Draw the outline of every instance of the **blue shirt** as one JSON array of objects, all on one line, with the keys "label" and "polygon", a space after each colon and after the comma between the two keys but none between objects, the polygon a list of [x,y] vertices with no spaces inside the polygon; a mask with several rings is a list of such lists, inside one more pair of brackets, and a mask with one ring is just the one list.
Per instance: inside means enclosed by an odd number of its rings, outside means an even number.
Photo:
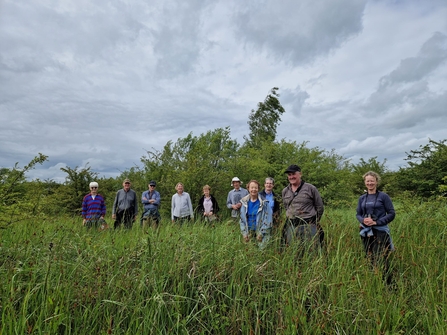
[{"label": "blue shirt", "polygon": [[257,213],[259,209],[260,203],[259,199],[258,199],[254,202],[253,203],[250,199],[248,202],[247,219],[247,221],[249,230],[255,231],[256,229],[256,221]]},{"label": "blue shirt", "polygon": [[265,198],[269,203],[269,204],[272,209],[272,212],[275,204],[273,193],[267,194],[266,192],[265,197]]}]

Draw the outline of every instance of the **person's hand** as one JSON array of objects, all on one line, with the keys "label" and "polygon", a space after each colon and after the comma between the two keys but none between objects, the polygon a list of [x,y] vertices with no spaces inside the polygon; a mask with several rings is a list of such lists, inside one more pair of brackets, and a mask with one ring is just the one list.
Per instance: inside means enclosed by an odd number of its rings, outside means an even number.
[{"label": "person's hand", "polygon": [[260,243],[261,241],[262,243],[263,237],[262,235],[258,235],[257,238],[257,239]]},{"label": "person's hand", "polygon": [[250,238],[249,239],[249,235],[245,235],[244,237],[244,241],[247,242],[249,242]]},{"label": "person's hand", "polygon": [[116,218],[116,214],[112,214],[112,219],[115,220]]},{"label": "person's hand", "polygon": [[363,221],[364,225],[369,226],[371,226],[376,225],[376,221],[373,221],[373,219],[368,217],[366,219],[365,217]]},{"label": "person's hand", "polygon": [[85,227],[86,223],[86,219],[83,219],[83,224]]}]

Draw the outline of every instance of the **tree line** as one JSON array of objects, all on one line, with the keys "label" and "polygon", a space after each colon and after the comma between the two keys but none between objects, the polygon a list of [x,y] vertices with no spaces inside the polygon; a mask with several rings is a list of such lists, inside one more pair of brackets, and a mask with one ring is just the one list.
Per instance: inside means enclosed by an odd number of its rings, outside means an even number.
[{"label": "tree line", "polygon": [[447,194],[447,140],[436,141],[432,140],[407,154],[407,165],[391,172],[386,165],[386,160],[379,162],[376,156],[354,163],[332,150],[327,150],[317,147],[309,147],[306,141],[300,142],[276,139],[276,130],[284,110],[279,101],[278,88],[273,88],[263,102],[259,103],[256,110],[251,111],[248,122],[250,132],[242,144],[231,138],[230,127],[218,128],[196,136],[191,133],[175,142],[169,140],[161,150],[148,150],[140,159],[141,165],[129,168],[115,178],[100,177],[90,166],[60,168],[66,175],[65,182],[61,184],[51,180],[26,180],[26,173],[37,165],[46,161],[48,157],[40,153],[29,163],[22,168],[17,164],[12,168],[0,168],[0,228],[28,218],[46,218],[61,215],[79,216],[83,196],[88,193],[90,181],[97,181],[110,212],[116,191],[120,189],[125,178],[129,178],[135,191],[140,194],[145,191],[150,180],[155,180],[162,199],[160,210],[162,216],[169,216],[171,196],[175,193],[175,185],[179,182],[183,183],[194,205],[198,202],[205,184],[210,186],[225,215],[225,204],[232,177],[237,176],[246,183],[253,178],[262,183],[267,176],[275,179],[275,191],[280,192],[288,184],[283,170],[291,164],[299,164],[303,172],[303,179],[315,185],[319,190],[326,205],[336,207],[352,206],[364,189],[362,175],[371,169],[381,175],[382,182],[379,188],[393,197],[405,195],[427,200]]}]

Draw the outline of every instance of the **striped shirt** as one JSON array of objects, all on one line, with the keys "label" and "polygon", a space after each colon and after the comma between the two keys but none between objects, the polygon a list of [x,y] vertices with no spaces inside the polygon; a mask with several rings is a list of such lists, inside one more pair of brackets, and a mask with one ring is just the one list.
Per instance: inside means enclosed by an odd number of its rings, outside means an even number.
[{"label": "striped shirt", "polygon": [[95,195],[94,199],[90,193],[83,198],[82,209],[82,216],[83,218],[88,220],[93,219],[98,219],[105,216],[106,214],[106,208],[105,204],[104,199],[100,194]]}]

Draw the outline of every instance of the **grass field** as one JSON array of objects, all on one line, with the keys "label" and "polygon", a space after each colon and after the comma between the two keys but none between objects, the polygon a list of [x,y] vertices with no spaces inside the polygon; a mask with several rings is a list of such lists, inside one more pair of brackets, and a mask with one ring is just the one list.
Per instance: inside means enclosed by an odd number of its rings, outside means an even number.
[{"label": "grass field", "polygon": [[353,210],[326,210],[322,224],[326,234],[326,253],[307,251],[302,258],[296,259],[297,250],[295,246],[280,252],[279,241],[275,239],[266,250],[259,251],[254,244],[244,244],[237,225],[230,222],[219,223],[212,227],[196,223],[180,227],[163,220],[158,230],[144,230],[137,225],[132,230],[104,231],[88,230],[81,226],[81,219],[50,219],[44,222],[24,222],[0,230],[0,295],[0,334],[285,334],[447,334],[447,298],[446,275],[447,210],[445,203],[396,204],[397,216],[390,226],[396,250],[392,256],[395,286],[384,285],[381,272],[371,268],[363,253]]}]

